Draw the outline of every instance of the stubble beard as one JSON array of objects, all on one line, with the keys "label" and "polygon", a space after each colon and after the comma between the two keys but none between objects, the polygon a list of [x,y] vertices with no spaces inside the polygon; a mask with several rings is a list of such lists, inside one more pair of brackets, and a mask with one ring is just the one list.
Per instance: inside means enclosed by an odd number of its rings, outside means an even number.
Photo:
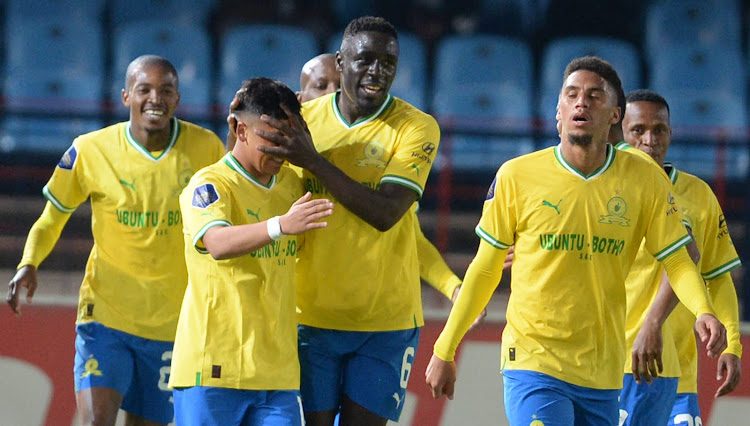
[{"label": "stubble beard", "polygon": [[593,140],[593,136],[589,134],[583,135],[568,135],[568,141],[573,145],[584,147],[587,147],[591,145]]}]

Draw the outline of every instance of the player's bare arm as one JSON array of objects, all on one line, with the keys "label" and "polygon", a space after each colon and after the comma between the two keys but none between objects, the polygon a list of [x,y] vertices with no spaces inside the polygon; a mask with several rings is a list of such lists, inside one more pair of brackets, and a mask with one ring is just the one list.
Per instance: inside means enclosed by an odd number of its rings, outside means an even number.
[{"label": "player's bare arm", "polygon": [[9,283],[9,289],[6,297],[6,301],[10,307],[17,315],[21,315],[21,309],[19,301],[21,291],[20,288],[26,288],[26,299],[27,303],[31,303],[38,284],[36,269],[33,265],[25,265],[19,269]]},{"label": "player's bare arm", "polygon": [[315,175],[335,198],[348,209],[379,231],[386,231],[399,221],[417,199],[419,194],[401,185],[385,183],[376,190],[368,188],[351,178],[317,152],[306,124],[302,118],[291,114],[282,104],[282,107],[291,118],[288,124],[267,116],[261,116],[262,120],[279,131],[274,133],[256,129],[256,134],[277,145],[276,147],[261,146],[257,148],[268,154],[281,157],[298,166],[305,168]]}]

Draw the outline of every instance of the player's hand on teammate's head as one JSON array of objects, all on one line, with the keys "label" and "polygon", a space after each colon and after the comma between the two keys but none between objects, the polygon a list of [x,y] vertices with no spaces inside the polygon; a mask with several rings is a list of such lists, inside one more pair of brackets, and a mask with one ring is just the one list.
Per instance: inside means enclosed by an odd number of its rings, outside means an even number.
[{"label": "player's hand on teammate's head", "polygon": [[333,203],[327,199],[311,199],[311,193],[307,192],[291,206],[288,212],[279,218],[282,233],[286,235],[296,235],[309,230],[323,228],[327,226],[327,222],[320,222],[319,220],[329,216],[333,213]]},{"label": "player's hand on teammate's head", "polygon": [[[486,308],[482,310],[482,311],[470,326],[469,330],[473,329],[482,323],[487,314]],[[455,289],[452,296],[451,303],[455,304],[456,300],[457,300],[460,293],[461,285],[458,285]]]},{"label": "player's hand on teammate's head", "polygon": [[726,330],[722,323],[713,315],[709,314],[704,314],[698,317],[695,324],[695,329],[698,334],[701,341],[706,344],[706,350],[709,357],[714,358],[718,357],[727,347],[727,343]]},{"label": "player's hand on teammate's head", "polygon": [[731,393],[738,385],[741,378],[741,362],[740,358],[733,354],[729,353],[724,353],[719,358],[717,365],[717,380],[724,380],[715,393],[715,398]]},{"label": "player's hand on teammate's head", "polygon": [[31,303],[33,297],[37,287],[37,280],[36,267],[29,265],[25,265],[19,269],[9,283],[9,289],[6,297],[6,301],[12,310],[18,315],[21,313],[20,302],[19,303],[21,288],[26,288],[26,299],[27,303]]},{"label": "player's hand on teammate's head", "polygon": [[452,401],[454,394],[454,387],[456,379],[456,366],[454,361],[444,361],[433,354],[425,373],[426,383],[430,388],[432,393],[433,398],[438,399],[445,396]]},{"label": "player's hand on teammate's head", "polygon": [[277,130],[276,132],[269,132],[256,128],[254,130],[256,134],[276,145],[276,146],[259,145],[258,149],[267,154],[281,157],[293,164],[307,169],[316,160],[322,158],[315,148],[310,132],[305,121],[301,115],[292,113],[286,105],[282,104],[280,106],[288,116],[288,120],[279,120],[266,115],[261,115],[261,120]]}]

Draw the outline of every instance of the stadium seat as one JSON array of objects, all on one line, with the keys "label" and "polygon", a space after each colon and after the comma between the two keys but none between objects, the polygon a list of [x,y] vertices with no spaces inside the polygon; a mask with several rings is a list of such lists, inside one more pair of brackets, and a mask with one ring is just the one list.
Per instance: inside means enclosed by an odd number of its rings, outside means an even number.
[{"label": "stadium seat", "polygon": [[89,20],[98,20],[102,19],[106,0],[88,0],[84,1],[76,0],[5,0],[5,10],[7,22],[12,22],[18,19],[24,19],[30,17],[52,17],[63,18],[67,20],[69,24],[77,24],[79,19]]},{"label": "stadium seat", "polygon": [[[724,171],[724,177],[732,179],[739,179],[747,177],[750,166],[747,132],[748,121],[745,97],[728,94],[720,94],[710,91],[675,90],[661,93],[670,104],[670,118],[673,131],[673,141],[668,154],[668,159],[674,162],[677,167],[706,179],[715,178],[720,166]],[[725,143],[725,151],[717,144],[723,139]]]},{"label": "stadium seat", "polygon": [[331,3],[332,10],[335,22],[340,26],[345,26],[353,19],[362,16],[377,15],[376,0],[332,0]]},{"label": "stadium seat", "polygon": [[518,39],[491,35],[455,35],[445,37],[437,44],[434,64],[435,70],[434,83],[432,87],[439,88],[450,86],[460,86],[468,84],[487,83],[500,87],[504,85],[510,85],[515,86],[529,93],[533,91],[534,72],[531,49],[525,42]]},{"label": "stadium seat", "polygon": [[0,134],[0,152],[19,152],[46,156],[62,155],[76,137],[82,134],[102,128],[101,120],[93,119],[69,118],[39,118],[17,117],[8,117],[4,120]]},{"label": "stadium seat", "polygon": [[635,89],[642,87],[642,73],[640,52],[634,45],[625,41],[602,37],[589,36],[585,37],[569,37],[553,40],[545,46],[542,56],[541,63],[540,80],[541,100],[537,110],[538,114],[545,122],[545,131],[556,133],[554,117],[559,93],[562,85],[562,80],[565,68],[570,61],[578,57],[591,55],[600,57],[610,62],[617,71],[626,92]]},{"label": "stadium seat", "polygon": [[[424,111],[427,106],[426,100],[427,86],[427,55],[425,46],[423,41],[415,35],[407,32],[399,32],[398,36],[400,52],[396,78],[391,87],[391,93]],[[332,53],[339,51],[342,35],[337,33],[329,38],[327,50]]]},{"label": "stadium seat", "polygon": [[438,88],[432,106],[432,111],[442,128],[449,147],[441,151],[441,163],[448,157],[446,153],[450,150],[450,163],[454,169],[465,170],[476,170],[495,169],[506,160],[529,152],[534,149],[533,139],[527,136],[533,129],[533,125],[530,94],[516,87],[506,86],[499,88],[486,84],[447,88]]},{"label": "stadium seat", "polygon": [[6,73],[12,75],[22,75],[34,70],[53,70],[58,73],[68,75],[103,75],[104,67],[104,39],[98,20],[87,20],[82,18],[73,25],[64,16],[49,16],[45,17],[18,17],[6,24]]},{"label": "stadium seat", "polygon": [[6,76],[4,83],[4,91],[6,95],[6,107],[8,113],[63,114],[98,114],[101,110],[101,103],[100,99],[102,78],[100,74],[88,75],[90,74],[59,73],[54,70],[29,68],[27,72],[23,73],[16,72]]},{"label": "stadium seat", "polygon": [[110,10],[110,24],[116,28],[124,24],[145,19],[158,19],[185,25],[203,25],[207,23],[215,2],[214,0],[111,0]]},{"label": "stadium seat", "polygon": [[644,51],[648,53],[649,59],[653,60],[665,54],[669,54],[672,48],[680,45],[687,46],[698,46],[728,50],[741,51],[741,33],[742,16],[739,2],[735,0],[661,0],[653,3],[647,10],[645,14],[646,18],[644,40]]},{"label": "stadium seat", "polygon": [[305,62],[319,53],[319,46],[313,34],[300,28],[277,25],[250,25],[235,27],[227,31],[221,41],[219,86],[219,104],[228,104],[244,80],[253,77],[266,77],[280,80],[294,90],[299,90],[299,77],[301,69]]},{"label": "stadium seat", "polygon": [[[197,119],[207,117],[211,114],[212,96],[212,54],[210,38],[205,30],[200,26],[176,25],[159,20],[154,21],[138,21],[123,25],[114,33],[113,48],[113,58],[111,71],[112,81],[110,88],[110,97],[117,106],[121,101],[121,90],[124,86],[125,71],[129,63],[138,56],[145,54],[155,54],[167,58],[178,70],[181,98],[177,115],[185,114],[189,118]],[[117,108],[125,112],[123,108]]]},{"label": "stadium seat", "polygon": [[746,72],[742,55],[740,50],[724,49],[717,46],[712,48],[696,46],[675,46],[670,48],[668,54],[657,56],[651,60],[651,75],[649,87],[658,92],[672,92],[683,89],[691,89],[718,91],[734,94],[745,94],[747,86],[745,77]]}]

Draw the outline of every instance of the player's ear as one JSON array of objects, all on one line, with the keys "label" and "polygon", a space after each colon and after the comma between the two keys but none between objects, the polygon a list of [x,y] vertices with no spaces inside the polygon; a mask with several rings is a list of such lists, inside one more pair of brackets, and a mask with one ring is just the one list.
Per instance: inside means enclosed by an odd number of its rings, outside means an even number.
[{"label": "player's ear", "polygon": [[342,63],[342,59],[341,52],[339,51],[337,51],[335,55],[335,68],[337,72],[341,73],[343,70]]},{"label": "player's ear", "polygon": [[297,99],[301,104],[302,102],[302,100],[301,91],[297,91],[295,94]]},{"label": "player's ear", "polygon": [[248,128],[247,124],[241,121],[237,120],[235,130],[236,135],[236,139],[242,142],[246,142],[247,140],[247,136],[246,132]]},{"label": "player's ear", "polygon": [[129,91],[124,88],[122,89],[121,90],[121,97],[123,105],[129,108],[130,106],[130,95]]},{"label": "player's ear", "polygon": [[616,106],[613,111],[612,121],[609,123],[613,125],[618,123],[620,120],[621,112],[621,108],[618,106]]}]

